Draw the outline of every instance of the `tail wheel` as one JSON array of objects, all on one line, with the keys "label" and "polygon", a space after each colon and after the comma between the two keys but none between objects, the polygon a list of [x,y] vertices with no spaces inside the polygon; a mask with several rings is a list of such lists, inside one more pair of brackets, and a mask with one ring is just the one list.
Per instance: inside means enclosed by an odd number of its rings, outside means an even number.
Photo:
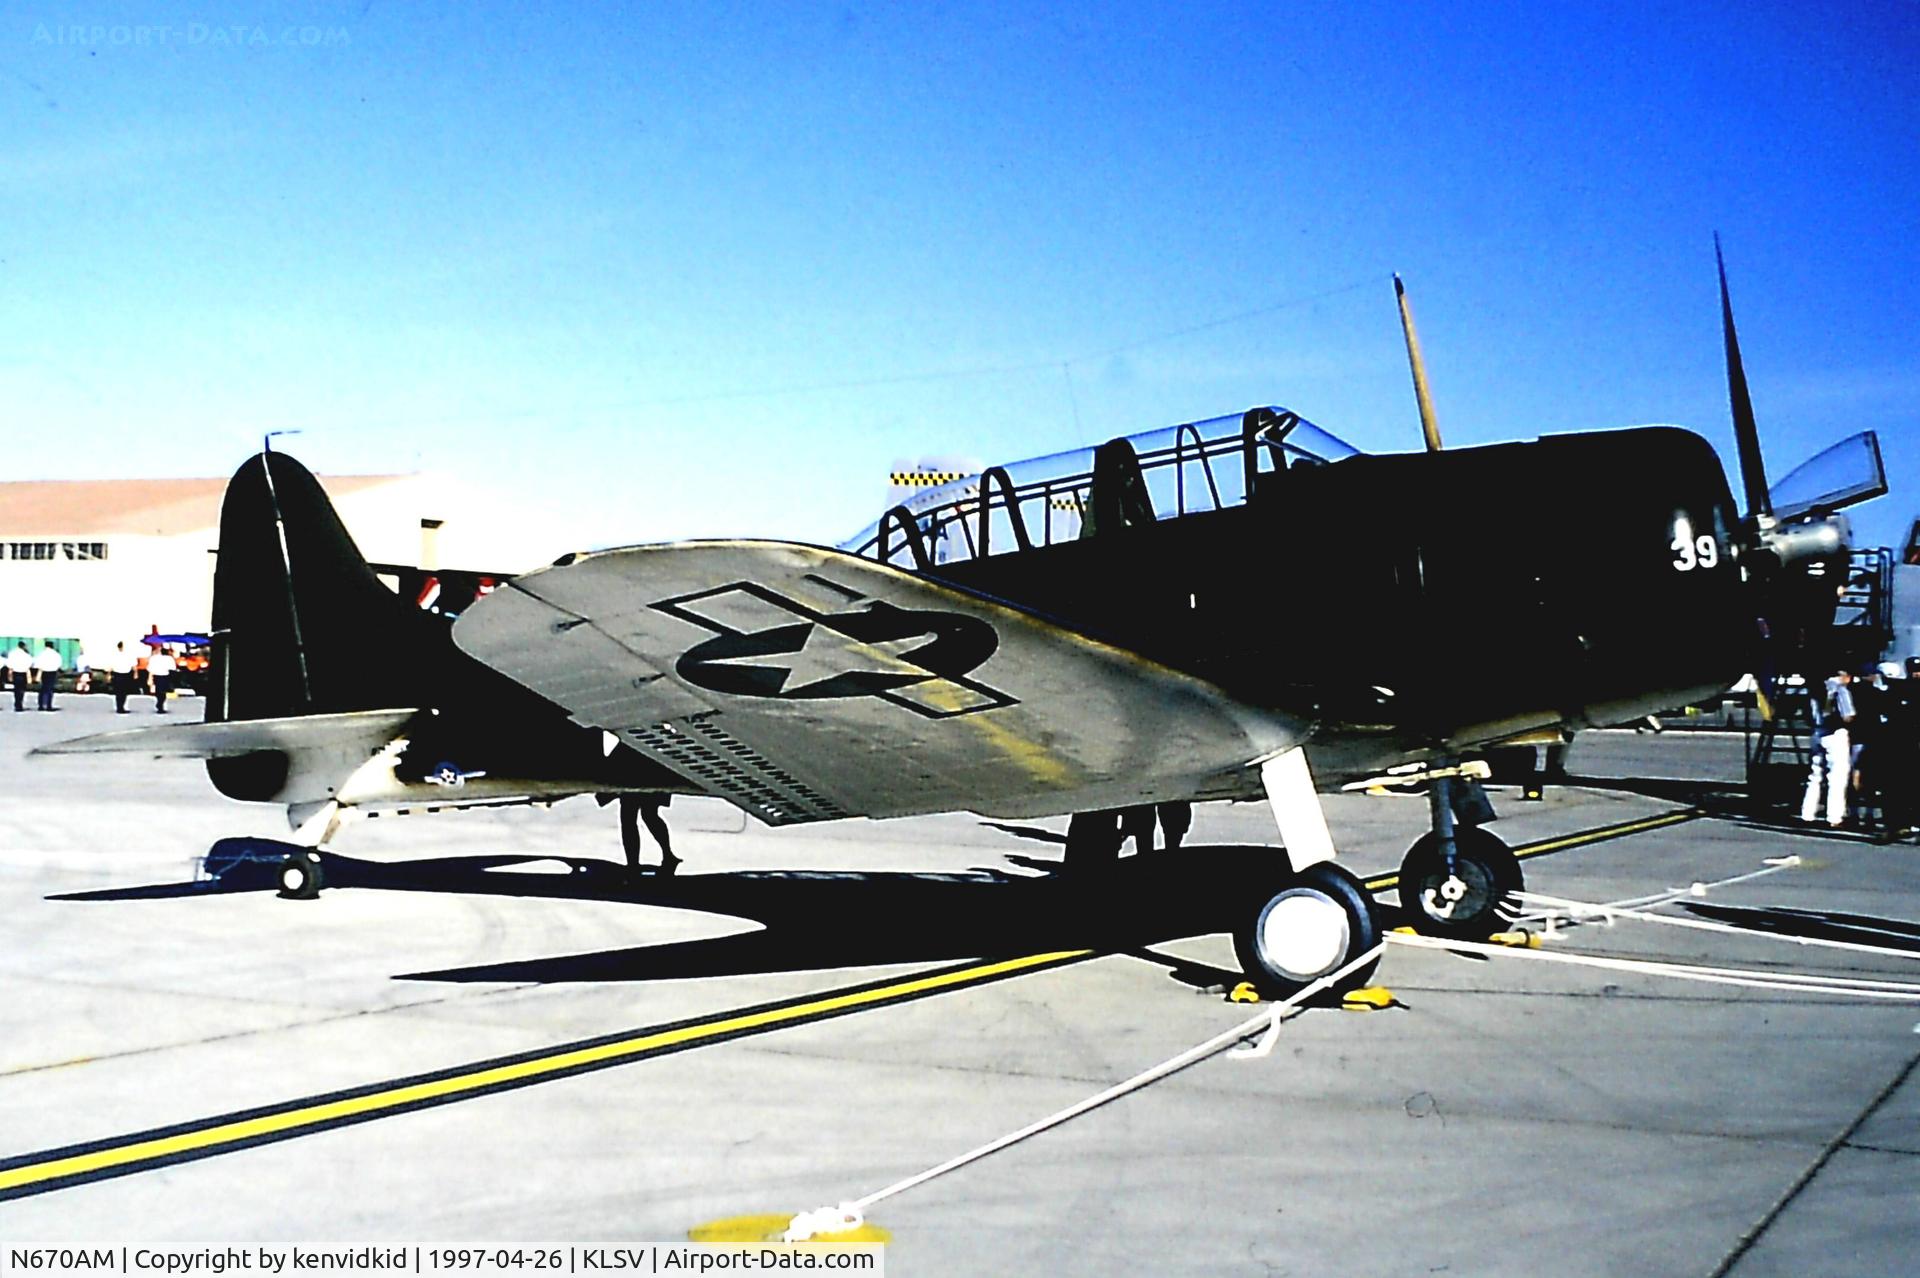
[{"label": "tail wheel", "polygon": [[1517,894],[1525,883],[1517,858],[1504,842],[1481,828],[1465,827],[1455,831],[1455,859],[1450,872],[1436,836],[1430,833],[1413,843],[1400,868],[1398,889],[1400,904],[1413,928],[1422,934],[1456,940],[1483,940],[1509,926],[1519,912]]},{"label": "tail wheel", "polygon": [[305,848],[288,854],[279,871],[279,894],[282,898],[309,900],[317,898],[323,883],[321,864],[317,853]]},{"label": "tail wheel", "polygon": [[[1295,876],[1245,914],[1234,932],[1235,953],[1249,980],[1269,995],[1286,997],[1380,945],[1381,932],[1375,907],[1360,881],[1339,865],[1322,861]],[[1377,963],[1377,959],[1343,977],[1335,988],[1342,991],[1364,985]]]}]

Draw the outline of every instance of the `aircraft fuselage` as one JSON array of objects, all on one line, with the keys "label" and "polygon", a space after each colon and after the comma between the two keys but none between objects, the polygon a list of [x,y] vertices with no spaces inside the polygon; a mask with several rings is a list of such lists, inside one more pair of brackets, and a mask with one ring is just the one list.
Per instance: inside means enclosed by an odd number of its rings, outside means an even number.
[{"label": "aircraft fuselage", "polygon": [[1684,430],[1649,428],[1424,454],[1363,456],[1266,475],[1247,504],[1102,532],[1097,536],[928,568],[928,575],[1032,610],[1199,676],[1254,704],[1314,710],[1321,751],[1381,759],[1397,751],[1472,746],[1544,726],[1617,724],[1714,694],[1747,670],[1756,613],[1740,579],[1736,511],[1719,461],[1706,441]]}]

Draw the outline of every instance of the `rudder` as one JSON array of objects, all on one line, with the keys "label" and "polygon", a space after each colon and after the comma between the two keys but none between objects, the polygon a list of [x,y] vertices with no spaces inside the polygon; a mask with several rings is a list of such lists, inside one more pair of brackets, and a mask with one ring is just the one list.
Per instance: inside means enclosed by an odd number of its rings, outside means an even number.
[{"label": "rudder", "polygon": [[213,647],[206,698],[206,721],[215,722],[386,708],[417,703],[421,689],[398,686],[406,671],[429,659],[436,645],[451,650],[450,638],[432,633],[433,620],[395,596],[371,570],[317,479],[291,456],[265,451],[249,459],[231,479],[223,501],[212,605]]}]

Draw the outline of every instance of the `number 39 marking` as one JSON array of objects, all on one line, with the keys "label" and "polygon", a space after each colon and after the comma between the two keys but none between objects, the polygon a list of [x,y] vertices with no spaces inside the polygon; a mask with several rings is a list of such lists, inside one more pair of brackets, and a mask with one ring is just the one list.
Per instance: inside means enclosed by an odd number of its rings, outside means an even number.
[{"label": "number 39 marking", "polygon": [[1718,565],[1719,549],[1716,541],[1712,535],[1704,534],[1697,537],[1677,536],[1670,544],[1670,548],[1676,555],[1672,565],[1677,572],[1690,572],[1697,568],[1710,569]]}]

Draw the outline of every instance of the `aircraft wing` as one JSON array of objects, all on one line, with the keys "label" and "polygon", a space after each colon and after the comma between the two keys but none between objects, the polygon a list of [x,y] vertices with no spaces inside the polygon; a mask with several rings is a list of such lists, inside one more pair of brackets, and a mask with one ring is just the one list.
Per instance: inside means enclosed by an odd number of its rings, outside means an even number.
[{"label": "aircraft wing", "polygon": [[40,746],[29,753],[36,755],[130,753],[148,756],[207,759],[229,757],[265,751],[297,752],[308,750],[363,746],[372,754],[404,733],[405,726],[421,712],[416,709],[385,709],[331,714],[213,723],[170,723],[96,734]]},{"label": "aircraft wing", "polygon": [[1306,723],[1249,707],[1206,683],[1008,605],[842,552],[792,543],[725,541],[648,546],[593,554],[513,579],[460,617],[452,632],[460,648],[567,709],[576,721],[605,731],[770,824],[962,810],[1026,817],[1184,797],[1305,739]]}]

